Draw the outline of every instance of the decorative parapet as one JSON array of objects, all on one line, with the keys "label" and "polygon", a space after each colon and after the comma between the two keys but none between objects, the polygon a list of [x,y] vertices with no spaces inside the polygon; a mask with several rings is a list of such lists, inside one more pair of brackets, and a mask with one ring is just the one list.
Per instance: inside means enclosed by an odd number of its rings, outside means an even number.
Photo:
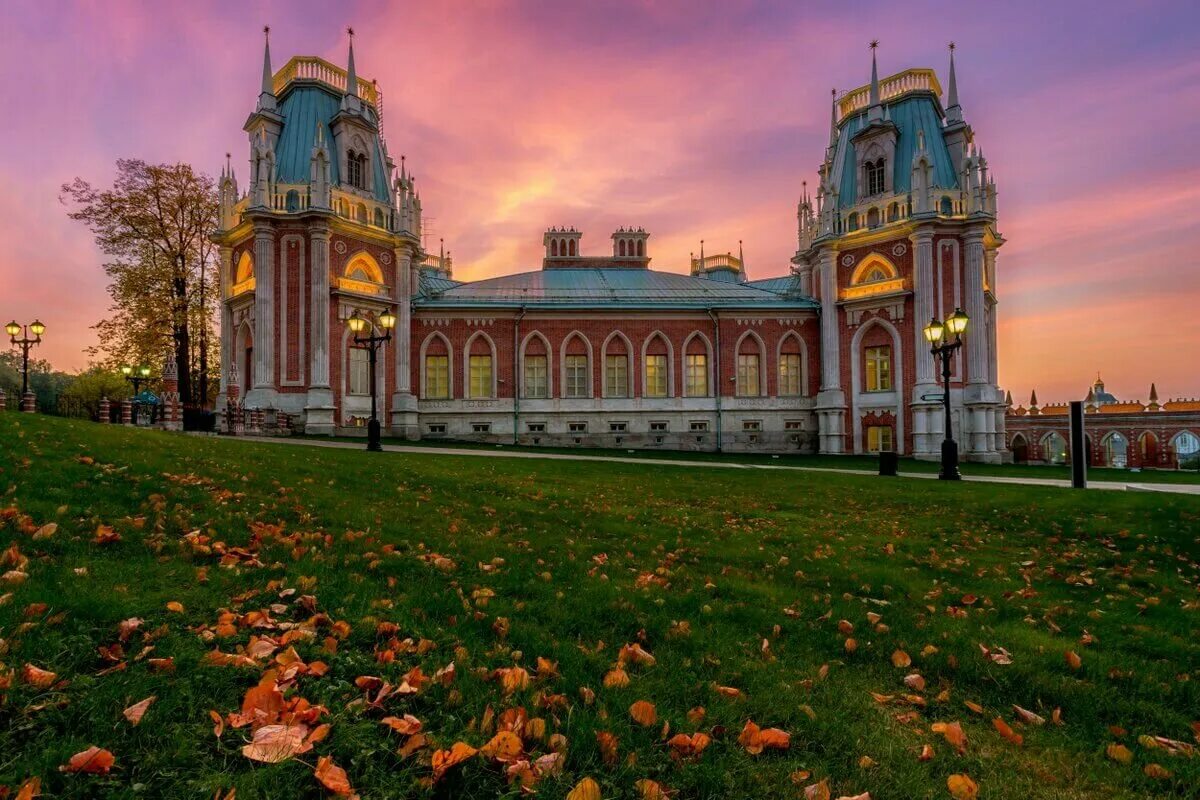
[{"label": "decorative parapet", "polygon": [[[294,56],[273,76],[273,92],[279,97],[290,83],[313,83],[324,84],[342,94],[347,90],[347,71],[317,56]],[[375,82],[358,78],[357,84],[359,99],[378,108],[379,93]]]},{"label": "decorative parapet", "polygon": [[390,298],[390,291],[387,285],[344,276],[336,279],[337,287],[340,291],[369,296],[385,298]]},{"label": "decorative parapet", "polygon": [[[880,80],[880,99],[884,102],[912,92],[926,91],[940,97],[943,92],[934,70],[925,68],[911,68]],[[842,94],[838,102],[838,124],[848,117],[866,108],[869,104],[870,85],[865,85]]]},{"label": "decorative parapet", "polygon": [[843,288],[840,293],[840,299],[844,301],[854,300],[877,295],[886,295],[900,293],[907,290],[907,282],[903,277],[854,285]]},{"label": "decorative parapet", "polygon": [[230,298],[254,291],[256,287],[256,279],[253,275],[248,278],[238,283],[233,284],[230,288],[229,294]]}]

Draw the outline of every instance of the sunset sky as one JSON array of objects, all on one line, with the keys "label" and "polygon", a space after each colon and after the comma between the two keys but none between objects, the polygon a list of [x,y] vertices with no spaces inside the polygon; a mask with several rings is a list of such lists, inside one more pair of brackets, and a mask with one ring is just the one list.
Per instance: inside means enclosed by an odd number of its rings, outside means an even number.
[{"label": "sunset sky", "polygon": [[751,279],[783,274],[796,247],[795,207],[804,179],[812,186],[828,135],[830,88],[848,89],[869,81],[869,40],[878,38],[881,75],[916,66],[934,67],[945,83],[948,41],[956,40],[961,104],[998,181],[1000,230],[1008,240],[998,259],[1001,383],[1023,402],[1035,386],[1042,401],[1080,398],[1099,369],[1118,398],[1144,400],[1153,379],[1161,396],[1200,395],[1200,76],[1200,3],[933,2],[500,2],[67,2],[6,0],[0,10],[0,96],[6,113],[0,171],[0,317],[28,322],[38,315],[49,329],[38,354],[64,369],[81,369],[108,301],[100,258],[86,229],[68,219],[58,189],[76,176],[107,185],[118,157],[187,162],[215,174],[229,150],[245,188],[247,145],[241,126],[254,105],[261,73],[262,25],[270,24],[275,69],[296,53],[346,63],[346,25],[354,25],[358,74],[378,80],[384,95],[384,129],[392,156],[406,155],[421,192],[434,250],[444,236],[460,280],[538,268],[543,228],[571,224],[584,231],[584,253],[603,254],[620,224],[649,229],[654,268],[683,272],[701,237],[709,253],[744,247]]}]

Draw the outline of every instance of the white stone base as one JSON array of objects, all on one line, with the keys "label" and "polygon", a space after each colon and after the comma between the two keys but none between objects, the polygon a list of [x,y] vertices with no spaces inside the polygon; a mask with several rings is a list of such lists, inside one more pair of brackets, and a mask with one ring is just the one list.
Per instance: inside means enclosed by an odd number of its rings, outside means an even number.
[{"label": "white stone base", "polygon": [[420,439],[420,423],[417,400],[411,393],[397,393],[392,394],[389,426],[390,436],[414,441]]},{"label": "white stone base", "polygon": [[307,400],[304,410],[304,433],[312,435],[325,435],[332,436],[335,432],[335,410],[332,391],[327,388],[310,388],[307,394]]}]

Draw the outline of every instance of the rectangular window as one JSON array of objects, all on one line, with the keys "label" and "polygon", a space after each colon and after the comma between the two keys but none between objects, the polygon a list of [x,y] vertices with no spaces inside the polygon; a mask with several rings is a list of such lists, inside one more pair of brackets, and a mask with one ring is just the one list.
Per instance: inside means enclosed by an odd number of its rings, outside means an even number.
[{"label": "rectangular window", "polygon": [[801,354],[781,354],[779,364],[779,386],[778,395],[797,396],[802,394],[801,385]]},{"label": "rectangular window", "polygon": [[627,431],[627,422],[610,422],[609,427],[611,433],[623,433]]},{"label": "rectangular window", "polygon": [[370,394],[369,375],[369,353],[365,348],[353,347],[349,349],[349,393],[353,395],[366,395]]},{"label": "rectangular window", "polygon": [[709,430],[709,422],[704,420],[696,421],[694,420],[689,423],[689,430],[692,432],[705,432]]},{"label": "rectangular window", "polygon": [[749,432],[756,432],[761,431],[762,427],[761,421],[755,420],[745,420],[743,423],[743,430]]},{"label": "rectangular window", "polygon": [[882,451],[890,451],[893,449],[892,428],[889,426],[869,426],[867,429],[867,448],[869,452],[876,453]]},{"label": "rectangular window", "polygon": [[565,390],[565,396],[569,398],[584,398],[588,396],[588,360],[586,355],[566,355],[564,364],[566,385]]},{"label": "rectangular window", "polygon": [[449,399],[450,395],[449,388],[449,357],[445,355],[428,355],[425,359],[425,398],[430,399]]},{"label": "rectangular window", "polygon": [[527,424],[527,431],[530,433],[544,433],[546,429],[545,423],[537,423],[531,422]]},{"label": "rectangular window", "polygon": [[431,435],[443,435],[447,432],[447,428],[446,424],[431,424],[427,426],[427,432]]},{"label": "rectangular window", "polygon": [[548,372],[547,357],[543,355],[526,355],[524,363],[524,397],[536,399],[549,397],[548,384]]},{"label": "rectangular window", "polygon": [[493,394],[493,383],[492,360],[491,355],[472,355],[469,359],[469,398],[491,398]]},{"label": "rectangular window", "polygon": [[651,432],[667,432],[669,429],[669,424],[664,421],[652,421],[649,426]]},{"label": "rectangular window", "polygon": [[646,383],[644,395],[648,397],[660,398],[667,397],[668,390],[667,355],[647,355],[645,359]]},{"label": "rectangular window", "polygon": [[570,433],[587,433],[587,422],[570,422],[568,425],[568,429]]},{"label": "rectangular window", "polygon": [[881,391],[890,391],[892,387],[891,376],[890,347],[886,346],[867,347],[865,352],[866,360],[866,391],[872,392]]},{"label": "rectangular window", "polygon": [[739,354],[737,364],[738,368],[736,385],[737,395],[743,397],[756,397],[760,395],[760,385],[759,358],[758,354]]},{"label": "rectangular window", "polygon": [[792,431],[800,431],[804,430],[804,425],[803,421],[797,420],[786,420],[784,424],[785,430]]},{"label": "rectangular window", "polygon": [[474,433],[481,433],[485,434],[491,432],[491,423],[473,423],[472,428]]},{"label": "rectangular window", "polygon": [[607,355],[605,369],[606,373],[605,396],[610,397],[629,397],[628,372],[628,358],[624,355]]},{"label": "rectangular window", "polygon": [[702,397],[709,395],[707,358],[707,354],[687,354],[686,359],[686,371],[685,396]]}]

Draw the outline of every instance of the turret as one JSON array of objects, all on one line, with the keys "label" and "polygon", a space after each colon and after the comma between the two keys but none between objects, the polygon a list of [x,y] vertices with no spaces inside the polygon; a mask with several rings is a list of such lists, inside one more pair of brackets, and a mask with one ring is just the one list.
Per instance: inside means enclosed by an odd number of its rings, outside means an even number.
[{"label": "turret", "polygon": [[954,53],[956,46],[952,40],[949,44],[950,59],[949,68],[946,116],[947,123],[963,123],[962,111],[958,97]]},{"label": "turret", "polygon": [[649,235],[643,228],[627,228],[622,227],[612,234],[613,252],[613,258],[645,262],[649,261],[647,244]]},{"label": "turret", "polygon": [[582,233],[574,228],[561,228],[553,227],[544,232],[543,241],[545,249],[545,259],[577,258],[581,256],[581,239]]},{"label": "turret", "polygon": [[1038,415],[1040,412],[1037,399],[1036,390],[1032,390],[1029,407],[1029,415]]},{"label": "turret", "polygon": [[317,121],[314,142],[310,158],[310,178],[311,206],[315,208],[327,209],[331,208],[331,161],[323,122]]},{"label": "turret", "polygon": [[257,112],[269,111],[273,113],[277,111],[277,105],[273,83],[273,74],[271,66],[269,43],[269,26],[265,26],[263,30],[264,34],[264,48],[263,69],[261,89],[257,105]]},{"label": "turret", "polygon": [[1159,411],[1161,408],[1159,402],[1155,383],[1152,382],[1149,394],[1149,402],[1147,406],[1147,411]]},{"label": "turret", "polygon": [[349,39],[346,86],[341,105],[342,110],[352,113],[362,113],[361,101],[358,94],[358,84],[354,56],[353,41],[354,33],[353,28],[347,28]]},{"label": "turret", "polygon": [[218,184],[218,190],[220,230],[227,231],[238,225],[235,210],[238,199],[237,179],[231,164],[231,154],[226,152],[226,162],[222,169],[221,177]]}]

